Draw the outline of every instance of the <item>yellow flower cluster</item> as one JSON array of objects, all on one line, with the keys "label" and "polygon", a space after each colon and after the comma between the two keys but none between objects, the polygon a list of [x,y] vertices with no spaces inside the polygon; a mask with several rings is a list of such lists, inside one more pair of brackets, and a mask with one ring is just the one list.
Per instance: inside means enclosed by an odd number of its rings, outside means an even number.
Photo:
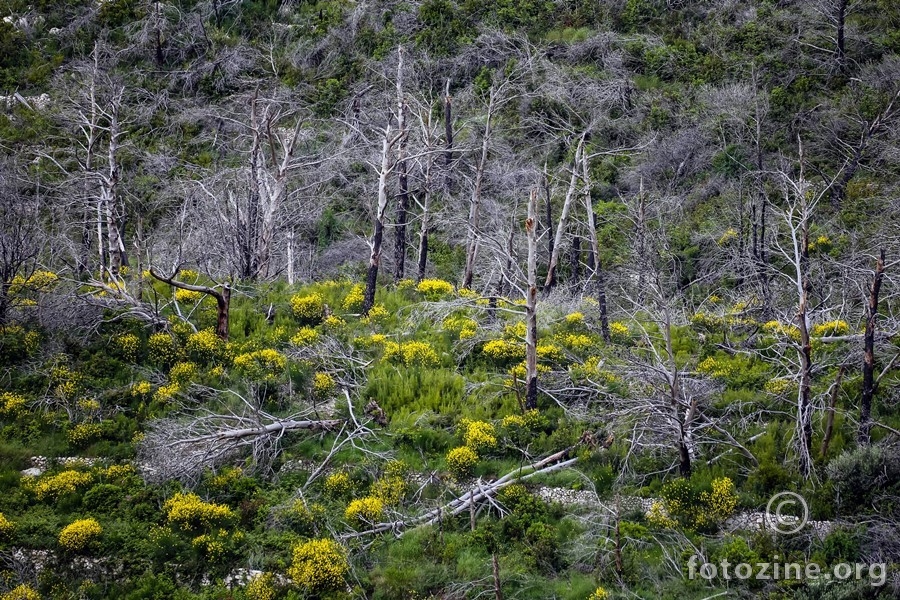
[{"label": "yellow flower cluster", "polygon": [[200,274],[196,271],[191,269],[181,269],[178,273],[178,280],[188,283],[193,284],[197,283]]},{"label": "yellow flower cluster", "polygon": [[314,344],[319,339],[319,334],[315,329],[308,327],[304,327],[299,329],[295,335],[291,337],[290,342],[295,346],[302,347]]},{"label": "yellow flower cluster", "polygon": [[385,344],[388,338],[383,334],[374,333],[368,336],[361,336],[353,339],[353,344],[361,348],[373,348]]},{"label": "yellow flower cluster", "polygon": [[292,312],[294,316],[301,324],[314,325],[322,321],[324,314],[324,300],[321,294],[315,293],[307,295],[295,295],[291,297],[290,302]]},{"label": "yellow flower cluster", "polygon": [[39,593],[31,587],[25,584],[22,584],[0,596],[0,600],[41,600],[41,597]]},{"label": "yellow flower cluster", "polygon": [[274,586],[275,578],[273,574],[269,572],[264,572],[253,577],[245,586],[244,593],[247,600],[274,600],[276,595],[276,591]]},{"label": "yellow flower cluster", "polygon": [[798,342],[800,339],[800,331],[798,327],[791,324],[783,324],[777,321],[770,321],[763,324],[762,329],[767,333],[776,337],[787,338],[793,341]]},{"label": "yellow flower cluster", "polygon": [[461,315],[447,317],[442,324],[443,329],[452,333],[460,339],[468,339],[475,335],[478,325],[477,321],[468,317]]},{"label": "yellow flower cluster", "polygon": [[333,498],[338,498],[348,495],[352,489],[352,481],[348,473],[344,471],[338,471],[326,477],[324,484],[324,490],[325,494]]},{"label": "yellow flower cluster", "polygon": [[202,534],[192,539],[192,546],[197,550],[211,562],[216,562],[225,557],[228,542],[243,538],[243,533],[237,532],[232,535],[224,529],[219,529],[213,534]]},{"label": "yellow flower cluster", "polygon": [[469,474],[477,463],[479,458],[476,452],[467,446],[460,446],[449,451],[446,457],[446,464],[451,473],[456,477],[463,477]]},{"label": "yellow flower cluster", "polygon": [[226,344],[222,339],[217,336],[212,328],[207,328],[190,335],[185,346],[187,352],[191,359],[203,364],[208,364],[221,361],[225,357],[226,351]]},{"label": "yellow flower cluster", "polygon": [[273,349],[264,349],[239,355],[234,360],[234,366],[244,373],[250,380],[270,382],[275,381],[281,373],[283,373],[287,365],[287,360],[285,356]]},{"label": "yellow flower cluster", "polygon": [[539,343],[536,348],[536,353],[539,360],[559,362],[563,360],[565,356],[564,352],[556,345],[547,343],[541,344]]},{"label": "yellow flower cluster", "polygon": [[723,246],[729,244],[730,242],[738,237],[738,232],[733,228],[728,228],[722,235],[718,240],[718,245]]},{"label": "yellow flower cluster", "polygon": [[607,600],[611,597],[608,591],[602,587],[597,587],[595,591],[589,596],[588,600]]},{"label": "yellow flower cluster", "polygon": [[0,512],[0,535],[4,536],[10,533],[14,528],[14,524],[10,521]]},{"label": "yellow flower cluster", "polygon": [[774,395],[780,395],[786,393],[794,387],[794,383],[791,379],[785,378],[775,378],[766,382],[764,386],[764,391]]},{"label": "yellow flower cluster", "polygon": [[704,509],[698,513],[697,524],[712,524],[721,523],[733,515],[738,503],[738,496],[736,492],[734,482],[728,477],[715,478],[711,483],[711,491],[701,493],[701,500]]},{"label": "yellow flower cluster", "polygon": [[29,291],[42,291],[49,287],[58,281],[58,276],[54,273],[50,271],[38,270],[26,278],[21,275],[14,276],[10,283],[8,292],[10,296],[16,296]]},{"label": "yellow flower cluster", "polygon": [[416,287],[416,291],[422,294],[428,301],[436,301],[447,295],[452,294],[454,290],[454,286],[450,283],[444,280],[438,279],[423,279]]},{"label": "yellow flower cluster", "polygon": [[527,410],[524,415],[511,415],[504,417],[501,422],[501,426],[506,429],[516,429],[516,428],[532,430],[538,429],[542,427],[546,424],[543,417],[537,409]]},{"label": "yellow flower cluster", "polygon": [[135,474],[135,470],[133,466],[129,464],[125,464],[121,465],[112,465],[105,469],[100,470],[98,473],[108,481],[121,480],[126,478]]},{"label": "yellow flower cluster", "polygon": [[354,500],[349,504],[345,511],[344,516],[347,521],[355,524],[370,523],[377,523],[382,517],[384,510],[384,503],[380,498],[373,496],[366,497]]},{"label": "yellow flower cluster", "polygon": [[375,498],[379,499],[384,505],[391,506],[395,506],[399,504],[407,492],[407,484],[405,479],[399,475],[392,475],[388,474],[380,478],[373,483],[370,489],[370,495]]},{"label": "yellow flower cluster", "polygon": [[52,500],[64,495],[74,493],[80,488],[86,486],[92,482],[93,478],[91,474],[79,471],[71,470],[65,470],[56,475],[49,476],[40,480],[33,485],[32,489],[36,496],[40,500]]},{"label": "yellow flower cluster", "polygon": [[328,315],[323,321],[323,325],[328,329],[334,330],[343,327],[346,323],[342,318],[335,315]]},{"label": "yellow flower cluster", "polygon": [[210,503],[202,501],[195,493],[177,493],[164,503],[163,507],[166,512],[168,523],[180,526],[184,531],[210,527],[228,522],[233,519],[234,513],[230,508],[223,504]]},{"label": "yellow flower cluster", "polygon": [[396,289],[400,291],[414,289],[417,283],[413,280],[408,278],[404,278],[406,279],[402,279],[396,283]]},{"label": "yellow flower cluster", "polygon": [[175,300],[178,302],[191,304],[199,302],[206,295],[202,293],[203,292],[176,288],[174,295]]},{"label": "yellow flower cluster", "polygon": [[415,341],[411,341],[400,344],[395,342],[385,342],[384,359],[388,361],[400,362],[409,367],[413,366],[436,367],[440,361],[438,355],[431,345],[426,342]]},{"label": "yellow flower cluster", "polygon": [[149,358],[154,364],[163,365],[174,363],[178,358],[178,352],[173,337],[167,333],[163,332],[151,334],[148,341],[148,350]]},{"label": "yellow flower cluster", "polygon": [[566,324],[570,326],[575,326],[575,327],[583,325],[584,321],[584,314],[581,312],[574,312],[566,315],[565,320]]},{"label": "yellow flower cluster", "polygon": [[26,401],[23,396],[10,392],[0,392],[0,413],[10,416],[13,416],[21,412],[25,407]]},{"label": "yellow flower cluster", "polygon": [[313,378],[313,394],[316,399],[321,401],[326,400],[333,395],[336,388],[336,383],[333,377],[329,374],[325,372],[316,372]]},{"label": "yellow flower cluster", "polygon": [[52,369],[50,375],[51,383],[55,385],[54,392],[57,398],[64,400],[72,400],[81,391],[82,387],[83,378],[81,374],[70,370],[66,365],[61,365]]},{"label": "yellow flower cluster", "polygon": [[362,310],[364,302],[365,285],[361,284],[357,284],[352,287],[349,293],[345,297],[342,302],[342,309],[349,312],[358,312]]},{"label": "yellow flower cluster", "polygon": [[480,453],[495,448],[497,444],[497,440],[494,428],[492,424],[482,421],[470,421],[464,418],[460,423],[460,427],[464,433],[463,437],[465,445],[477,453]]},{"label": "yellow flower cluster", "polygon": [[192,362],[178,362],[169,370],[169,377],[172,382],[182,387],[188,384],[198,376],[199,370],[196,364]]},{"label": "yellow flower cluster", "polygon": [[676,520],[669,516],[663,502],[657,501],[652,503],[651,507],[646,516],[648,522],[658,527],[670,529],[674,528],[679,524]]},{"label": "yellow flower cluster", "polygon": [[145,396],[149,394],[152,388],[150,382],[146,381],[140,381],[133,384],[131,388],[131,395],[136,397],[141,396]]},{"label": "yellow flower cluster", "polygon": [[83,398],[76,403],[77,408],[85,412],[91,413],[99,411],[100,407],[100,403],[96,399],[90,398]]},{"label": "yellow flower cluster", "polygon": [[119,355],[126,360],[132,362],[136,362],[140,348],[140,340],[137,335],[129,333],[117,336],[114,340],[114,346]]},{"label": "yellow flower cluster", "polygon": [[240,467],[225,467],[222,471],[211,478],[209,484],[212,489],[218,490],[222,490],[241,479],[243,472]]},{"label": "yellow flower cluster", "polygon": [[630,338],[630,331],[628,325],[620,321],[614,321],[609,324],[610,335],[613,342],[620,343],[627,342]]},{"label": "yellow flower cluster", "polygon": [[76,552],[82,551],[87,549],[95,543],[102,533],[102,528],[98,522],[92,518],[83,519],[77,520],[65,527],[61,532],[58,539],[60,546],[69,551]]},{"label": "yellow flower cluster", "polygon": [[561,341],[563,345],[575,352],[581,352],[589,348],[594,345],[594,341],[590,336],[583,334],[576,334],[570,333],[561,337]]},{"label": "yellow flower cluster", "polygon": [[740,373],[742,367],[737,363],[726,360],[721,360],[711,356],[703,360],[697,365],[697,369],[700,373],[717,379],[726,380]]},{"label": "yellow flower cluster", "polygon": [[337,542],[326,538],[318,538],[301,543],[293,548],[292,563],[287,572],[293,583],[311,594],[319,594],[342,589],[345,585],[345,577],[349,571],[349,565],[346,552]]},{"label": "yellow flower cluster", "polygon": [[388,310],[381,304],[375,304],[369,311],[366,316],[362,320],[363,323],[369,324],[383,322],[389,314]]},{"label": "yellow flower cluster", "polygon": [[501,339],[487,341],[482,348],[482,353],[496,363],[506,363],[510,361],[515,361],[525,359],[525,348],[524,344]]},{"label": "yellow flower cluster", "polygon": [[503,336],[508,339],[519,340],[526,338],[526,325],[524,321],[521,320],[511,325],[505,325]]},{"label": "yellow flower cluster", "polygon": [[67,431],[67,441],[74,446],[82,446],[98,438],[102,435],[102,428],[100,424],[96,423],[80,423]]},{"label": "yellow flower cluster", "polygon": [[154,400],[164,404],[173,400],[177,394],[181,392],[181,386],[177,383],[174,382],[169,384],[163,385],[158,388],[154,395]]},{"label": "yellow flower cluster", "polygon": [[840,320],[835,320],[815,325],[812,330],[812,336],[817,337],[840,336],[849,334],[850,328],[846,321]]}]

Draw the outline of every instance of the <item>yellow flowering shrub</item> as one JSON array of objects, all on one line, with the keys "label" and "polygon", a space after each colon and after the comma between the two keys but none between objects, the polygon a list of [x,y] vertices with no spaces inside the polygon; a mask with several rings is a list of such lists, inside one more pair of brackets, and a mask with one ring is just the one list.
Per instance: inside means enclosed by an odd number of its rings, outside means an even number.
[{"label": "yellow flowering shrub", "polygon": [[225,467],[218,473],[212,476],[209,480],[209,487],[215,490],[223,490],[232,484],[240,480],[243,475],[243,470],[239,467]]},{"label": "yellow flowering shrub", "polygon": [[366,316],[362,320],[362,322],[368,324],[383,322],[390,314],[386,308],[381,304],[375,304],[369,311]]},{"label": "yellow flowering shrub", "polygon": [[207,328],[190,335],[185,346],[185,350],[190,358],[200,364],[209,364],[222,361],[226,354],[226,345],[225,341],[218,337],[212,328]]},{"label": "yellow flowering shrub", "polygon": [[563,360],[565,356],[564,352],[556,345],[547,343],[539,343],[536,348],[536,353],[539,360],[559,362]]},{"label": "yellow flowering shrub", "polygon": [[102,533],[102,528],[98,522],[92,518],[83,519],[77,520],[65,527],[61,532],[58,540],[60,545],[67,551],[78,552],[86,550],[95,544]]},{"label": "yellow flowering shrub", "polygon": [[727,245],[738,237],[738,232],[733,228],[727,228],[717,241],[718,245],[723,246]]},{"label": "yellow flowering shrub", "polygon": [[584,314],[581,312],[574,312],[566,315],[565,320],[566,324],[570,326],[576,327],[580,326],[584,324]]},{"label": "yellow flowering shrub", "polygon": [[75,493],[78,489],[89,485],[93,480],[93,476],[89,473],[72,470],[67,470],[54,475],[44,477],[34,483],[32,489],[36,496],[40,500],[54,500],[66,494]]},{"label": "yellow flowering shrub", "polygon": [[796,342],[800,341],[800,331],[797,326],[790,324],[784,324],[777,321],[769,321],[762,325],[763,331],[776,337],[786,338]]},{"label": "yellow flowering shrub", "polygon": [[179,353],[176,346],[175,341],[170,334],[163,332],[151,334],[148,340],[148,353],[150,361],[158,365],[166,365],[171,364],[177,361],[179,357]]},{"label": "yellow flowering shrub", "polygon": [[701,523],[717,524],[723,522],[734,514],[738,501],[734,482],[728,477],[715,478],[711,483],[711,490],[702,492],[701,499],[704,509],[699,517]]},{"label": "yellow flowering shrub", "polygon": [[482,421],[470,421],[465,419],[460,423],[460,427],[464,433],[463,436],[465,445],[477,453],[495,448],[497,444],[497,440],[494,427],[492,424]]},{"label": "yellow flowering shrub", "polygon": [[324,300],[321,294],[315,293],[307,295],[295,295],[291,297],[290,303],[293,316],[302,324],[309,325],[315,325],[322,321],[324,314]]},{"label": "yellow flowering shrub", "polygon": [[100,410],[100,403],[96,399],[90,398],[84,398],[79,400],[76,404],[76,406],[78,409],[87,413],[94,413]]},{"label": "yellow flowering shrub", "polygon": [[41,600],[40,594],[30,586],[25,584],[20,584],[20,585],[7,592],[0,596],[0,600]]},{"label": "yellow flowering shrub", "polygon": [[150,382],[146,381],[140,381],[133,384],[130,392],[132,396],[136,397],[143,396],[147,396],[150,392],[152,388]]},{"label": "yellow flowering shrub", "polygon": [[43,291],[49,288],[59,280],[58,276],[54,272],[43,270],[37,270],[26,278],[21,275],[17,275],[12,278],[8,292],[9,296],[16,296],[24,293],[38,291]]},{"label": "yellow flowering shrub", "polygon": [[671,518],[665,508],[664,503],[660,501],[657,501],[652,503],[651,507],[646,516],[648,522],[658,527],[670,529],[675,527],[679,524],[675,519]]},{"label": "yellow flowering shrub", "polygon": [[172,383],[160,386],[154,394],[154,400],[164,404],[171,402],[175,398],[177,394],[181,392],[181,386],[177,383]]},{"label": "yellow flowering shrub", "polygon": [[7,519],[3,513],[0,513],[0,536],[5,536],[13,531],[14,527],[13,523]]},{"label": "yellow flowering shrub", "polygon": [[396,289],[400,291],[411,290],[415,288],[416,284],[414,280],[408,278],[404,278],[396,283]]},{"label": "yellow flowering shrub", "polygon": [[451,283],[440,279],[423,279],[416,287],[416,291],[422,294],[428,301],[435,301],[453,293],[454,287]]},{"label": "yellow flowering shrub", "polygon": [[334,394],[336,387],[336,383],[334,379],[330,374],[323,372],[316,372],[313,378],[313,395],[318,400],[326,400]]},{"label": "yellow flowering shrub", "polygon": [[395,342],[386,342],[384,348],[384,359],[388,361],[401,363],[407,366],[437,367],[440,361],[438,355],[431,345],[426,342],[415,341],[411,341],[400,344]]},{"label": "yellow flowering shrub", "polygon": [[69,429],[66,434],[68,442],[74,446],[82,446],[101,437],[102,433],[102,426],[98,423],[80,423]]},{"label": "yellow flowering shrub", "polygon": [[815,325],[812,330],[811,335],[817,337],[844,336],[848,334],[850,330],[849,326],[846,321],[840,320],[835,320]]},{"label": "yellow flowering shrub", "polygon": [[387,336],[383,334],[375,333],[370,335],[357,337],[353,339],[353,344],[360,348],[377,348],[383,346],[387,340]]},{"label": "yellow flowering shrub", "polygon": [[353,486],[352,481],[348,473],[344,471],[338,471],[327,476],[324,483],[324,491],[327,496],[334,498],[339,498],[344,497],[350,493]]},{"label": "yellow flowering shrub", "polygon": [[121,481],[136,474],[135,468],[129,464],[124,464],[120,465],[112,465],[105,469],[100,470],[99,473],[106,481]]},{"label": "yellow flowering shrub", "polygon": [[205,502],[198,496],[192,493],[176,493],[164,503],[163,508],[169,523],[187,531],[208,528],[221,525],[230,522],[234,516],[233,512],[227,505]]},{"label": "yellow flowering shrub", "polygon": [[365,285],[361,284],[357,284],[352,287],[349,293],[345,297],[342,302],[342,309],[349,312],[358,312],[362,310],[364,302]]},{"label": "yellow flowering shrub", "polygon": [[349,504],[345,511],[344,516],[347,521],[355,524],[370,523],[377,523],[381,518],[384,511],[384,503],[380,498],[373,496],[366,497],[354,500]]},{"label": "yellow flowering shrub", "polygon": [[625,343],[630,340],[630,329],[626,323],[619,321],[614,321],[609,323],[609,326],[611,341],[615,343]]},{"label": "yellow flowering shrub", "polygon": [[291,338],[289,342],[295,346],[302,347],[314,344],[319,339],[319,334],[315,329],[308,327],[301,327]]},{"label": "yellow flowering shrub", "polygon": [[394,506],[398,505],[406,494],[407,490],[407,484],[405,479],[399,475],[390,475],[388,474],[374,481],[370,489],[370,495],[379,500],[385,505],[390,506]]},{"label": "yellow flowering shrub", "polygon": [[478,325],[477,321],[464,315],[451,316],[445,319],[442,324],[443,329],[452,333],[460,339],[468,339],[475,335]]},{"label": "yellow flowering shrub", "polygon": [[526,336],[527,330],[525,322],[521,319],[513,324],[504,326],[503,337],[514,340],[523,340]]},{"label": "yellow flowering shrub", "polygon": [[724,317],[701,311],[692,315],[690,319],[691,325],[696,329],[708,332],[721,332],[727,325],[727,321]]},{"label": "yellow flowering shrub", "polygon": [[177,302],[192,304],[201,301],[205,295],[205,294],[199,291],[188,290],[179,288],[175,288],[174,297]]},{"label": "yellow flowering shrub", "polygon": [[501,365],[525,359],[525,348],[524,344],[501,339],[497,340],[491,340],[485,343],[482,348],[482,353],[494,363]]},{"label": "yellow flowering shrub", "polygon": [[737,506],[738,498],[733,481],[726,476],[712,480],[710,490],[697,493],[692,487],[689,481],[682,479],[674,480],[662,487],[661,494],[663,501],[655,511],[652,506],[648,519],[652,523],[666,527],[673,527],[675,521],[688,528],[712,528],[722,523],[733,514]]},{"label": "yellow flowering shrub", "polygon": [[346,323],[343,319],[335,315],[328,315],[322,322],[325,328],[333,330],[343,327]]},{"label": "yellow flowering shrub", "polygon": [[295,585],[312,594],[321,594],[332,591],[343,589],[345,585],[345,578],[349,571],[349,565],[346,553],[343,547],[333,540],[324,538],[319,538],[300,543],[293,548],[291,565],[286,573]]},{"label": "yellow flowering shrub", "polygon": [[446,457],[446,463],[449,470],[455,477],[462,477],[470,474],[472,470],[478,461],[478,456],[476,452],[467,446],[460,446],[449,451]]},{"label": "yellow flowering shrub", "polygon": [[767,381],[764,385],[764,391],[774,395],[781,395],[786,393],[792,389],[795,385],[794,381],[788,378],[775,378]]},{"label": "yellow flowering shrub", "polygon": [[266,382],[271,382],[276,380],[284,371],[287,365],[287,360],[285,356],[276,350],[272,349],[264,349],[239,355],[234,360],[234,366],[250,379],[255,381]]},{"label": "yellow flowering shrub", "polygon": [[129,333],[116,336],[113,341],[113,345],[116,353],[124,359],[130,362],[136,362],[141,345],[140,340],[137,335]]},{"label": "yellow flowering shrub", "polygon": [[172,382],[177,384],[180,386],[184,386],[188,384],[198,376],[199,370],[196,364],[192,362],[178,362],[169,370],[169,377]]},{"label": "yellow flowering shrub", "polygon": [[15,416],[25,409],[26,400],[24,396],[10,392],[0,392],[0,413],[6,416]]},{"label": "yellow flowering shrub", "polygon": [[594,345],[594,341],[589,335],[570,333],[561,337],[562,344],[574,352],[582,352]]},{"label": "yellow flowering shrub", "polygon": [[588,600],[607,600],[611,597],[608,591],[602,587],[597,587],[593,593],[589,596]]},{"label": "yellow flowering shrub", "polygon": [[213,533],[205,533],[193,538],[191,542],[194,549],[198,551],[204,558],[213,563],[218,562],[224,558],[233,544],[243,538],[242,532],[229,533],[226,529],[219,529]]},{"label": "yellow flowering shrub", "polygon": [[276,591],[274,586],[275,582],[275,578],[273,574],[269,572],[265,572],[255,576],[247,582],[244,591],[247,600],[274,600],[276,595]]}]

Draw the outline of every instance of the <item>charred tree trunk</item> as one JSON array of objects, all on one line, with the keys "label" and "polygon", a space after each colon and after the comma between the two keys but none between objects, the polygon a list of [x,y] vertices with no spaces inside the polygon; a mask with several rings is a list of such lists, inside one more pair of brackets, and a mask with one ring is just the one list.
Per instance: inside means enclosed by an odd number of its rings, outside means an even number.
[{"label": "charred tree trunk", "polygon": [[176,280],[179,270],[176,270],[172,276],[166,277],[159,274],[151,267],[149,271],[152,277],[167,284],[180,289],[204,293],[214,298],[217,304],[217,316],[216,335],[222,340],[227,341],[229,336],[229,319],[231,288],[227,282],[222,285],[221,292],[213,287],[198,285],[184,283]]},{"label": "charred tree trunk", "polygon": [[557,227],[554,241],[551,252],[547,275],[544,285],[545,290],[549,291],[556,283],[556,270],[563,237],[565,232],[572,203],[576,195],[578,176],[578,167],[581,159],[585,137],[586,136],[582,135],[576,148],[570,180]]},{"label": "charred tree trunk", "polygon": [[570,261],[571,281],[575,284],[579,283],[581,279],[581,237],[576,234],[573,238],[570,250]]},{"label": "charred tree trunk", "polygon": [[450,79],[448,79],[445,86],[444,105],[445,152],[444,153],[444,165],[445,169],[444,184],[444,192],[448,195],[452,194],[453,182],[452,173],[453,151],[452,103],[452,99],[450,95]]},{"label": "charred tree trunk", "polygon": [[834,420],[837,401],[840,395],[841,384],[846,367],[842,364],[839,368],[836,377],[835,382],[833,386],[826,418],[826,425],[820,450],[820,457],[823,459],[827,457],[828,452],[833,433]]},{"label": "charred tree trunk", "polygon": [[871,413],[872,401],[876,390],[875,369],[874,340],[880,290],[884,276],[885,264],[885,253],[882,248],[877,261],[866,310],[866,321],[864,339],[863,383],[861,400],[858,445],[868,445],[871,441]]},{"label": "charred tree trunk", "polygon": [[589,165],[589,159],[586,153],[582,153],[582,172],[585,188],[584,193],[587,218],[587,225],[590,247],[590,256],[594,256],[594,262],[591,266],[591,276],[595,282],[601,326],[601,334],[605,342],[609,343],[611,338],[610,334],[607,310],[607,303],[605,287],[605,277],[599,249],[599,243],[596,226],[596,222],[592,204],[591,183]]},{"label": "charred tree trunk", "polygon": [[387,179],[392,169],[390,153],[393,146],[398,140],[399,136],[392,137],[390,123],[386,128],[383,140],[382,157],[379,173],[378,194],[372,242],[364,296],[363,315],[368,314],[369,310],[374,306],[377,280],[380,264],[384,233],[385,217],[388,202],[387,185]]},{"label": "charred tree trunk", "polygon": [[799,263],[801,283],[800,298],[797,315],[798,326],[800,333],[800,344],[798,351],[800,362],[800,387],[798,393],[798,405],[797,426],[799,469],[801,476],[805,479],[810,476],[812,465],[811,453],[812,443],[812,406],[811,401],[812,365],[811,342],[809,328],[808,305],[811,285],[808,273],[809,249],[809,236],[808,217],[804,214],[802,225],[801,251]]},{"label": "charred tree trunk", "polygon": [[531,189],[528,207],[528,215],[525,226],[528,243],[526,303],[526,379],[525,406],[527,410],[537,409],[537,318],[536,309],[537,297],[536,266],[537,244],[536,236],[537,220],[537,189]]}]

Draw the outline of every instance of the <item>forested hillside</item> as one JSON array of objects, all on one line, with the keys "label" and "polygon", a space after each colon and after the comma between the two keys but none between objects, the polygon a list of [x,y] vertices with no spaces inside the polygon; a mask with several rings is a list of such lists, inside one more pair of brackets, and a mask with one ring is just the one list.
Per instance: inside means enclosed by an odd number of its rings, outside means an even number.
[{"label": "forested hillside", "polygon": [[[850,599],[900,596],[900,2],[890,0],[431,0],[359,2],[350,0],[0,0],[0,599],[508,599],[743,598]],[[761,563],[800,563],[834,577],[765,577]],[[750,563],[748,577],[727,577],[722,564]],[[803,499],[772,510],[771,498],[784,491]],[[719,566],[716,576],[696,575],[696,565]]]}]

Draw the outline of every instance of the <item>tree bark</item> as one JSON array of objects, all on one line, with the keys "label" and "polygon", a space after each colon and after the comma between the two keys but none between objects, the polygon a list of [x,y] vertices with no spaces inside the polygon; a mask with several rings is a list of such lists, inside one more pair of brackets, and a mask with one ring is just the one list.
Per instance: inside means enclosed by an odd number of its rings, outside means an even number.
[{"label": "tree bark", "polygon": [[884,276],[885,264],[885,252],[882,248],[877,261],[866,310],[866,321],[864,339],[863,381],[860,412],[860,419],[858,435],[858,444],[862,446],[869,445],[871,441],[871,410],[873,398],[876,390],[874,342],[880,290]]},{"label": "tree bark", "polygon": [[175,280],[178,270],[170,277],[166,277],[159,274],[151,267],[149,270],[151,275],[156,279],[177,288],[189,291],[200,292],[209,295],[215,299],[217,304],[217,318],[216,335],[222,340],[227,341],[229,336],[229,320],[231,287],[227,282],[223,284],[221,292],[212,287],[199,285],[189,284]]},{"label": "tree bark", "polygon": [[528,215],[525,226],[528,243],[526,306],[526,381],[525,406],[527,410],[537,409],[537,319],[536,308],[537,298],[536,265],[537,243],[536,239],[537,217],[537,190],[533,188],[530,194],[528,206]]},{"label": "tree bark", "polygon": [[828,452],[833,433],[833,428],[834,424],[836,404],[839,397],[842,380],[846,367],[842,364],[840,366],[833,386],[826,418],[826,425],[820,450],[820,457],[823,459],[827,457]]},{"label": "tree bark", "polygon": [[388,202],[387,185],[387,180],[391,170],[391,150],[398,137],[391,137],[391,127],[389,123],[386,127],[383,140],[382,157],[379,173],[378,194],[373,236],[364,297],[363,314],[367,314],[374,305],[378,273],[379,269],[383,242],[385,214]]},{"label": "tree bark", "polygon": [[483,182],[490,144],[492,120],[496,101],[496,91],[493,86],[490,91],[486,120],[485,130],[482,142],[481,153],[476,168],[475,178],[472,195],[470,201],[470,207],[467,225],[467,249],[465,269],[461,287],[470,288],[472,283],[479,245],[478,232],[478,220]]},{"label": "tree bark", "polygon": [[607,309],[607,303],[605,285],[605,276],[599,249],[599,244],[594,213],[592,204],[590,172],[589,167],[589,159],[586,152],[582,152],[582,173],[585,189],[584,194],[587,219],[587,225],[590,247],[590,252],[594,259],[591,276],[594,280],[598,303],[598,308],[601,325],[601,334],[605,342],[609,343],[611,338],[610,334]]},{"label": "tree bark", "polygon": [[544,284],[545,289],[549,291],[556,283],[556,270],[561,246],[573,200],[576,194],[578,175],[578,167],[581,161],[585,136],[582,134],[576,148],[570,180],[557,227],[546,278]]},{"label": "tree bark", "polygon": [[406,155],[406,150],[408,135],[406,128],[406,104],[403,89],[403,50],[401,45],[398,49],[398,63],[396,81],[397,103],[397,117],[399,134],[397,158],[396,163],[398,174],[397,218],[395,234],[395,251],[394,280],[398,281],[404,278],[407,240],[407,227],[409,203],[408,177]]}]

